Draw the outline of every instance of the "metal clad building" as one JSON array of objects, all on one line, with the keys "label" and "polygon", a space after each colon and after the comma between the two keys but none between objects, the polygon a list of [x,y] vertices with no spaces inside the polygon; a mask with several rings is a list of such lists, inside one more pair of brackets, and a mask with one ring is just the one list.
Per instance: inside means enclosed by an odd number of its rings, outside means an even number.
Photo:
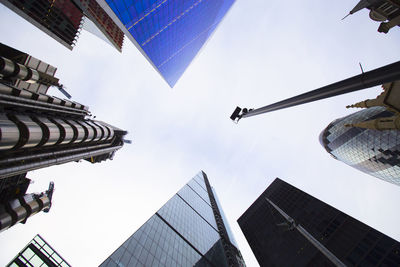
[{"label": "metal clad building", "polygon": [[393,113],[388,111],[383,107],[371,107],[364,110],[359,111],[342,118],[336,120],[329,124],[327,128],[323,130],[320,136],[320,142],[324,147],[334,158],[343,162],[359,170],[393,184],[400,185],[400,130],[378,130],[354,127],[347,127],[344,125],[380,118],[390,117],[394,115]]},{"label": "metal clad building", "polygon": [[107,12],[116,14],[109,14],[111,17],[116,15],[125,33],[163,77],[172,88],[213,32],[222,19],[234,2],[234,0],[144,0],[140,1],[116,0],[97,0],[100,4]]},{"label": "metal clad building", "polygon": [[89,18],[112,45],[119,51],[121,51],[123,42],[124,35],[122,31],[98,4],[95,0],[56,0],[52,1],[46,0],[27,0],[23,1],[13,0],[0,0],[0,2],[29,22],[69,49],[72,50],[79,36],[82,26],[84,17]]},{"label": "metal clad building", "polygon": [[74,101],[59,98],[38,92],[16,87],[14,82],[21,80],[27,83],[39,85],[43,83],[48,84],[48,79],[55,79],[54,85],[58,85],[58,79],[46,74],[44,69],[34,69],[0,55],[0,104],[2,108],[0,112],[0,179],[25,173],[29,171],[54,165],[84,159],[94,163],[113,158],[115,152],[124,145],[124,137],[128,132],[104,122],[92,119],[88,107]]},{"label": "metal clad building", "polygon": [[[36,59],[33,68],[29,66],[35,58],[0,43],[0,186],[0,231],[7,229],[18,223],[25,223],[29,217],[41,211],[47,212],[51,206],[51,200],[54,184],[50,183],[49,190],[40,194],[26,194],[30,181],[26,176],[27,172],[38,169],[74,161],[86,160],[92,163],[97,163],[109,159],[113,159],[115,152],[123,146],[126,131],[104,122],[93,119],[87,107],[77,102],[50,96],[40,92],[42,86],[47,90],[48,86],[59,86],[59,80],[51,75],[55,72],[55,68]],[[22,86],[16,87],[21,83],[37,86],[26,89]],[[39,93],[35,88],[39,88]]]},{"label": "metal clad building", "polygon": [[200,172],[192,179],[113,253],[100,265],[101,267],[118,266],[221,266],[244,266],[244,262],[231,234],[226,230],[227,223],[220,214],[221,208],[216,200],[212,189],[204,172]]},{"label": "metal clad building", "polygon": [[79,32],[83,14],[81,10],[71,1],[55,0],[56,1],[40,0],[29,0],[25,1],[9,0],[1,0],[2,3],[19,15],[46,33],[65,46],[70,49],[74,46]]},{"label": "metal clad building", "polygon": [[[39,71],[51,77],[54,77],[56,72],[57,68],[30,55],[8,46],[4,44],[0,43],[0,56],[7,58],[32,69]],[[20,89],[26,89],[35,93],[46,94],[49,87],[49,84],[37,83],[32,83],[19,79],[13,81],[12,85]]]}]

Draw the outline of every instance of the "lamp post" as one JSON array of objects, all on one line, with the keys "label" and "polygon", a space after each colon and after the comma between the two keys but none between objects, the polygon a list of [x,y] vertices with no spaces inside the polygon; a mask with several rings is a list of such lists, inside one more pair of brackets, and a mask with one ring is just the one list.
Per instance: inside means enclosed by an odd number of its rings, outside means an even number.
[{"label": "lamp post", "polygon": [[238,121],[242,118],[245,118],[277,110],[295,106],[331,97],[356,91],[368,88],[390,82],[400,80],[400,61],[375,69],[329,85],[277,102],[257,109],[251,109],[236,107],[230,118],[234,121]]}]

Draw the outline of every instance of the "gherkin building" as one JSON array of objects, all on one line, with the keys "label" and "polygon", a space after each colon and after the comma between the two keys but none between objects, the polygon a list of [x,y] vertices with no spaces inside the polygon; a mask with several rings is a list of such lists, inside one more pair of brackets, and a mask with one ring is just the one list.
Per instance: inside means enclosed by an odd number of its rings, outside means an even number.
[{"label": "gherkin building", "polygon": [[361,171],[388,182],[398,185],[400,185],[400,130],[377,130],[350,126],[361,122],[370,121],[379,118],[387,118],[391,117],[395,114],[384,107],[378,106],[368,108],[338,119],[329,124],[322,132],[319,139],[321,144],[334,158],[343,162]]}]

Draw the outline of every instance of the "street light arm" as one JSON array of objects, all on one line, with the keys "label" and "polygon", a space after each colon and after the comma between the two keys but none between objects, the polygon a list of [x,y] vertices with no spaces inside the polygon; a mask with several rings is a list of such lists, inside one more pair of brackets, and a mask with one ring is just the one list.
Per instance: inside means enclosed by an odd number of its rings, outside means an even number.
[{"label": "street light arm", "polygon": [[239,106],[237,107],[231,117],[232,120],[240,120],[240,119],[265,113],[281,109],[295,106],[331,97],[356,91],[387,83],[400,80],[400,61],[372,70],[332,84],[301,94],[257,109],[251,110],[243,109],[241,114]]}]

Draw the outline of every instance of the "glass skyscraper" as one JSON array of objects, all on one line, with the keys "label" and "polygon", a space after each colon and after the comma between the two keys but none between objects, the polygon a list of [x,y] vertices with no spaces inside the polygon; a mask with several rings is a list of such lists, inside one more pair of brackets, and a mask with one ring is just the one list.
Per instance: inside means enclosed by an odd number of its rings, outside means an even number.
[{"label": "glass skyscraper", "polygon": [[117,0],[96,0],[104,9],[117,22],[128,37],[163,77],[172,88],[215,29],[234,2],[234,0]]},{"label": "glass skyscraper", "polygon": [[242,258],[219,203],[205,173],[201,171],[182,188],[177,193],[100,265],[101,267],[122,266],[213,266],[217,267],[224,266],[245,266]]},{"label": "glass skyscraper", "polygon": [[[287,183],[277,178],[257,199],[244,213],[238,220],[240,226],[260,266],[400,266],[400,243],[363,223]],[[276,209],[280,209],[295,221],[292,225],[288,224],[283,215]],[[326,248],[334,257],[328,258],[322,251],[321,246]],[[335,257],[343,264],[334,265],[331,259]],[[305,230],[309,235],[304,235]],[[317,241],[313,243],[312,238]],[[278,207],[276,208],[271,203]]]},{"label": "glass skyscraper", "polygon": [[71,266],[39,235],[36,235],[28,244],[6,267],[19,267],[23,266],[36,267],[42,267],[46,266],[51,267],[69,267]]},{"label": "glass skyscraper", "polygon": [[400,185],[400,130],[379,130],[344,126],[349,124],[353,124],[378,118],[392,117],[394,114],[383,107],[370,107],[334,121],[327,126],[322,132],[320,136],[320,142],[324,147],[334,158],[343,162],[359,170],[393,184]]}]

